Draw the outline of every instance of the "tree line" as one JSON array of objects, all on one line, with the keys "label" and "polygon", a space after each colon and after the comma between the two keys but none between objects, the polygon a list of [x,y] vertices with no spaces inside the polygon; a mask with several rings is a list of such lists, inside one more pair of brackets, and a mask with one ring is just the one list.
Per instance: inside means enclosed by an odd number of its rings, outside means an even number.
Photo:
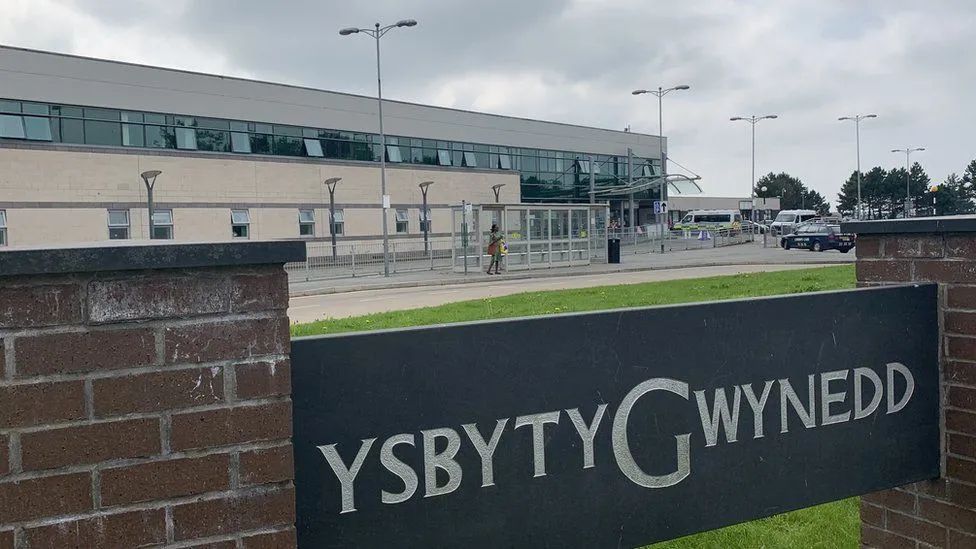
[{"label": "tree line", "polygon": [[[972,160],[966,168],[961,177],[954,173],[949,174],[942,183],[934,184],[921,165],[915,162],[907,173],[904,167],[886,170],[877,166],[861,174],[861,195],[865,217],[872,219],[904,217],[906,205],[917,215],[950,215],[972,213],[976,208],[976,160]],[[854,215],[857,204],[857,172],[853,171],[839,192],[837,210],[844,215]]]},{"label": "tree line", "polygon": [[[976,212],[976,160],[972,160],[961,175],[952,172],[940,183],[934,185],[928,175],[919,163],[914,163],[908,171],[904,168],[884,169],[876,166],[861,174],[861,197],[865,217],[871,219],[885,219],[905,216],[906,200],[916,215],[952,215]],[[809,209],[825,215],[830,211],[830,204],[820,193],[806,187],[800,179],[785,173],[775,174],[771,172],[759,179],[754,190],[756,196],[762,198],[781,198],[781,209]],[[844,216],[855,216],[858,199],[857,171],[853,171],[843,185],[837,199],[837,211]]]}]

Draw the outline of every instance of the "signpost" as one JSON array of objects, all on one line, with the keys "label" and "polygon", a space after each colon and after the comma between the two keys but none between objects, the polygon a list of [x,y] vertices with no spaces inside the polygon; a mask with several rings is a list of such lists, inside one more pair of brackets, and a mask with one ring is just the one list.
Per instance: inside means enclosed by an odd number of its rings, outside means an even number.
[{"label": "signpost", "polygon": [[[407,547],[468,546],[633,547],[939,476],[940,458],[937,294],[935,284],[867,289],[773,298],[532,318],[294,340],[292,363],[298,537],[302,547],[361,546]],[[742,318],[789,318],[758,331]]]}]

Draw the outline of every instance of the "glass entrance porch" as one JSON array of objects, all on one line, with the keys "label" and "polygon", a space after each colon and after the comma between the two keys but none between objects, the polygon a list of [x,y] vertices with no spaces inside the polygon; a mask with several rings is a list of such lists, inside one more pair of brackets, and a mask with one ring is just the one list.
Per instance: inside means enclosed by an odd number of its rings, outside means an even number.
[{"label": "glass entrance porch", "polygon": [[605,257],[605,229],[609,210],[607,204],[581,205],[547,204],[487,204],[456,206],[452,208],[452,254],[454,271],[461,272],[487,268],[491,258],[487,254],[491,226],[496,223],[504,235],[507,252],[503,257],[503,269],[512,271],[588,265],[595,259]]}]

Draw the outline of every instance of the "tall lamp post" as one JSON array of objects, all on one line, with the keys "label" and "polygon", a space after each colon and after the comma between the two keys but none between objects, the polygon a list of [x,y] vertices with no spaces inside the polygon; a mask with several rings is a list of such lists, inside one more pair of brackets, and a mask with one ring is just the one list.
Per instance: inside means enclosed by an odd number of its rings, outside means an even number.
[{"label": "tall lamp post", "polygon": [[387,210],[389,209],[389,199],[386,193],[386,148],[385,135],[383,127],[382,92],[380,54],[380,40],[386,33],[395,28],[404,27],[412,27],[418,24],[414,19],[407,19],[381,28],[380,23],[375,23],[374,28],[358,28],[352,27],[344,28],[339,31],[340,36],[346,36],[359,33],[364,33],[374,38],[376,45],[378,114],[381,151],[381,183],[382,219],[384,262],[384,276],[389,276],[390,272],[388,250],[389,246]]},{"label": "tall lamp post", "polygon": [[424,241],[425,249],[425,254],[429,253],[428,242],[429,223],[428,208],[427,195],[429,186],[433,184],[433,181],[424,181],[418,185],[422,193],[423,207],[422,213]]},{"label": "tall lamp post", "polygon": [[860,149],[859,148],[859,124],[862,119],[877,118],[877,114],[868,114],[864,115],[858,114],[851,116],[844,116],[837,119],[840,121],[854,121],[856,130],[856,156],[857,184],[857,219],[861,219],[863,212],[862,206],[861,187]]},{"label": "tall lamp post", "polygon": [[154,211],[153,192],[156,179],[162,172],[158,170],[151,170],[140,173],[140,175],[144,182],[147,190],[147,206],[149,221],[149,239],[154,239]]},{"label": "tall lamp post", "polygon": [[896,153],[906,153],[906,197],[904,217],[909,217],[909,215],[911,204],[910,178],[910,170],[911,166],[910,161],[910,155],[914,152],[925,151],[926,149],[922,147],[918,147],[916,148],[892,149],[891,152]]},{"label": "tall lamp post", "polygon": [[[648,90],[640,89],[632,91],[632,95],[652,94],[658,98],[659,108],[659,149],[660,169],[659,200],[663,206],[665,198],[666,176],[666,158],[663,146],[663,97],[669,93],[675,91],[690,90],[690,85],[679,85],[666,89],[659,86],[657,90]],[[661,245],[660,252],[664,253],[664,223],[665,213],[658,213],[659,234],[661,235]]]},{"label": "tall lamp post", "polygon": [[762,120],[779,118],[774,114],[772,115],[741,117],[738,116],[730,118],[730,121],[744,121],[750,123],[752,136],[752,183],[750,187],[750,198],[753,203],[751,213],[752,221],[755,222],[755,208],[754,204],[756,179],[755,174],[755,127],[758,122]]},{"label": "tall lamp post", "polygon": [[496,184],[491,187],[495,197],[495,202],[498,203],[500,202],[500,190],[507,184]]},{"label": "tall lamp post", "polygon": [[334,198],[336,185],[343,178],[337,177],[325,179],[324,183],[328,189],[330,198],[329,216],[330,222],[330,231],[332,247],[332,253],[334,261],[337,257],[337,250],[334,213],[335,209],[335,203]]}]

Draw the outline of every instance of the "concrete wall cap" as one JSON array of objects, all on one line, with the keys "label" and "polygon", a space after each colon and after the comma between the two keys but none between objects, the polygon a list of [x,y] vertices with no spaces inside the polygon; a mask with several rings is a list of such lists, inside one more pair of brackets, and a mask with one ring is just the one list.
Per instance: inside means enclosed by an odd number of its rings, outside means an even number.
[{"label": "concrete wall cap", "polygon": [[275,264],[306,260],[306,243],[302,241],[277,241],[215,242],[198,243],[149,241],[136,244],[130,241],[119,241],[53,248],[45,247],[22,247],[0,248],[0,276],[12,276],[154,269],[179,269],[186,268]]}]

